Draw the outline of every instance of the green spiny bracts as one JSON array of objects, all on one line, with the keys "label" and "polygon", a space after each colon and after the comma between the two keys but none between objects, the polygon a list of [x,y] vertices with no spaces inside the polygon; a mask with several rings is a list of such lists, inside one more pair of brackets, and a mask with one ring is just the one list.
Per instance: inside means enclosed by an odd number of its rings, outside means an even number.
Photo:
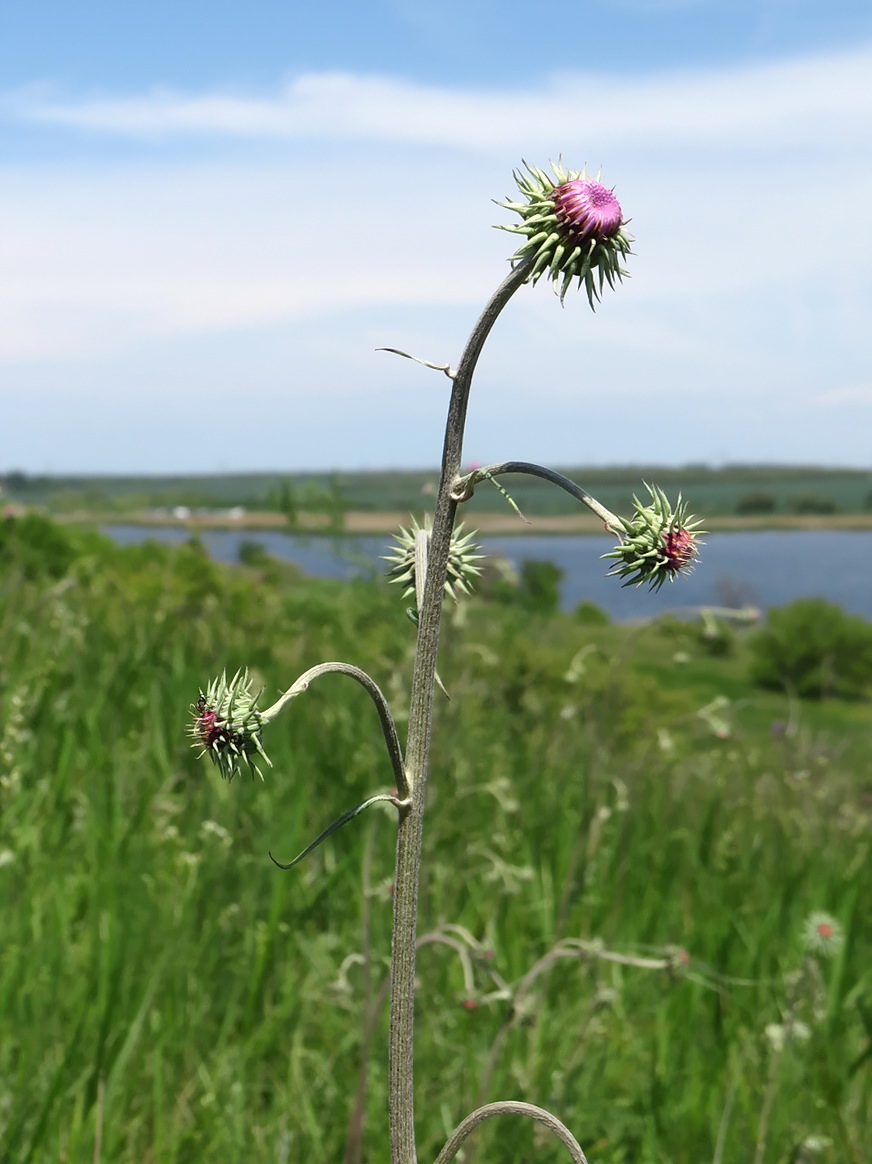
[{"label": "green spiny bracts", "polygon": [[[475,563],[484,556],[477,552],[480,548],[474,541],[476,530],[464,535],[464,526],[461,522],[454,530],[451,537],[446,580],[444,585],[445,593],[456,601],[462,596],[472,593],[475,578],[481,574],[481,568]],[[430,519],[428,514],[421,527],[412,516],[410,529],[401,528],[394,536],[394,544],[390,547],[391,553],[383,556],[383,560],[392,564],[388,572],[389,580],[404,585],[403,597],[417,596],[417,571],[419,535],[425,535],[428,542],[430,534]]]},{"label": "green spiny bracts", "polygon": [[635,514],[629,519],[620,518],[609,526],[621,539],[620,544],[603,557],[617,559],[617,564],[609,571],[609,575],[625,578],[623,586],[649,584],[652,590],[658,590],[666,580],[673,581],[677,575],[690,573],[698,559],[697,546],[697,534],[706,532],[698,529],[701,523],[688,515],[687,508],[680,495],[674,510],[662,490],[646,485],[651,498],[650,504],[645,505],[634,495]]},{"label": "green spiny bracts", "polygon": [[205,693],[201,692],[193,708],[194,720],[189,730],[194,746],[201,749],[200,755],[208,754],[228,782],[241,771],[243,765],[263,778],[257,763],[258,756],[271,768],[271,763],[261,744],[262,728],[268,720],[257,708],[258,693],[253,693],[249,671],[238,671],[230,682],[224,674],[210,683]]},{"label": "green spiny bracts", "polygon": [[631,253],[631,238],[625,231],[621,207],[612,190],[587,175],[586,171],[569,171],[552,162],[553,178],[525,162],[526,173],[517,170],[513,175],[525,201],[508,201],[496,203],[520,215],[523,222],[497,227],[527,237],[513,256],[513,262],[533,259],[531,277],[533,284],[545,273],[555,284],[562,302],[573,280],[584,286],[592,309],[600,297],[605,283],[612,287],[629,273],[621,265],[624,258]]}]

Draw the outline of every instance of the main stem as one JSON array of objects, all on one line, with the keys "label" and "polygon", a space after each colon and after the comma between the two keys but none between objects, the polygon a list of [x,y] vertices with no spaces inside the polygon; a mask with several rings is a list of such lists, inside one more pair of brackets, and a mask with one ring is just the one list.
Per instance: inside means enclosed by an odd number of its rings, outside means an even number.
[{"label": "main stem", "polygon": [[433,521],[423,599],[419,612],[418,631],[412,683],[406,755],[409,806],[401,811],[397,847],[393,918],[389,1050],[389,1114],[392,1164],[417,1164],[414,1123],[413,1039],[416,932],[423,820],[429,763],[434,689],[443,596],[450,545],[458,502],[451,495],[459,473],[467,408],[473,374],[486,338],[504,306],[529,275],[531,261],[517,265],[489,301],[471,334],[454,377],[446,425],[440,482]]}]

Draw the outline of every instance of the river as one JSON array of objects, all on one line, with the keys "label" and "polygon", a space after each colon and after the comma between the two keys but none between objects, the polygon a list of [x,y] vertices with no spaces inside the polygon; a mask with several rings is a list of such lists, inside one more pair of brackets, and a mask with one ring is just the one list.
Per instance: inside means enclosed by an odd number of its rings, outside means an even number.
[{"label": "river", "polygon": [[[586,599],[605,609],[614,620],[627,621],[649,617],[663,611],[698,605],[739,606],[749,604],[765,608],[808,596],[821,596],[851,612],[872,619],[872,531],[811,531],[721,532],[705,536],[700,562],[693,574],[652,593],[645,588],[622,588],[618,580],[604,576],[610,564],[599,557],[615,544],[610,537],[535,535],[481,537],[484,552],[499,555],[518,566],[525,559],[549,560],[564,571],[561,593],[562,606],[569,610]],[[380,560],[389,538],[369,536],[326,537],[293,535],[272,531],[206,530],[200,536],[215,560],[237,562],[242,541],[257,542],[275,557],[292,562],[307,574],[338,579],[383,572],[386,564]],[[151,538],[166,544],[183,543],[191,534],[179,527],[148,527],[129,525],[104,525],[102,530],[120,544],[132,544]]]}]

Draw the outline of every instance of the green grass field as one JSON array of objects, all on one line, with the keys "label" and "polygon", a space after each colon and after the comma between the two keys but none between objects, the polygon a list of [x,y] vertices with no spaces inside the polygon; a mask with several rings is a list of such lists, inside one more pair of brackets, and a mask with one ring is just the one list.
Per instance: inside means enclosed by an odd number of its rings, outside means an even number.
[{"label": "green grass field", "polygon": [[[196,546],[119,548],[93,534],[34,524],[19,538],[8,522],[0,572],[0,1160],[14,1164],[265,1164],[387,1160],[385,993],[395,826],[388,810],[372,809],[286,874],[267,858],[290,859],[329,821],[391,779],[375,715],[364,691],[337,675],[323,678],[270,728],[267,780],[224,783],[188,746],[189,706],[215,672],[250,665],[270,696],[318,661],[338,658],[367,668],[391,700],[402,731],[415,633],[395,588],[305,580],[275,562],[220,569]],[[480,1099],[517,1098],[552,1108],[574,1131],[592,1164],[784,1164],[812,1159],[862,1164],[872,1142],[871,719],[868,700],[800,702],[750,686],[745,638],[715,657],[693,623],[620,628],[475,599],[447,617],[439,670],[453,698],[438,702],[420,925],[417,1067],[419,1160],[432,1160],[450,1130]],[[465,1159],[555,1163],[565,1157],[530,1124],[504,1120],[483,1127]],[[803,924],[816,909],[835,916],[846,938],[831,959],[804,954]],[[830,1143],[812,1158],[810,1136]]]}]

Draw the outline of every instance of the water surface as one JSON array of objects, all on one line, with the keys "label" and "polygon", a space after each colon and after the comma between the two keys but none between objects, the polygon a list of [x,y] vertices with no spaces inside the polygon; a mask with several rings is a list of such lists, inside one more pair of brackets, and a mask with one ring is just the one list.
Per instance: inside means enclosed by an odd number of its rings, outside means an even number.
[{"label": "water surface", "polygon": [[[755,605],[765,608],[808,596],[819,596],[872,620],[872,531],[728,531],[705,536],[701,561],[694,573],[652,593],[645,588],[622,588],[618,581],[604,576],[610,564],[599,557],[615,544],[608,536],[558,536],[554,535],[482,536],[484,551],[502,556],[517,566],[525,559],[549,560],[565,571],[560,595],[564,608],[571,609],[584,600],[592,601],[620,621],[649,617],[664,610],[701,605]],[[340,579],[384,573],[387,564],[380,560],[390,539],[379,536],[304,536],[273,531],[209,530],[199,535],[216,561],[236,562],[242,542],[255,542],[276,557],[293,563],[309,575]],[[120,544],[133,544],[152,538],[165,544],[183,543],[191,536],[186,529],[106,524],[102,530]]]}]

